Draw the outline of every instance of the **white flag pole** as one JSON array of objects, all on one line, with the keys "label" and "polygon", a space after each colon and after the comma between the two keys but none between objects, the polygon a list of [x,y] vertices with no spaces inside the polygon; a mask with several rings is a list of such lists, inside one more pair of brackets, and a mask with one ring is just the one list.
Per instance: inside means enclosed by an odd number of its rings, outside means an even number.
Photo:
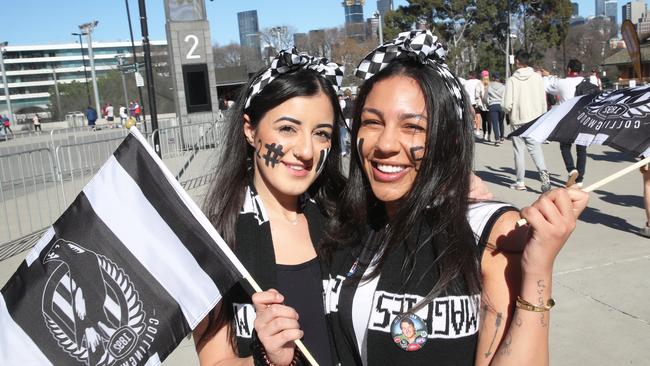
[{"label": "white flag pole", "polygon": [[[312,354],[308,351],[306,347],[302,341],[298,339],[299,340],[295,340],[295,343],[298,348],[312,366],[319,366],[318,362],[315,359]],[[244,277],[245,281],[246,279],[256,292],[261,292],[263,291],[257,282],[249,275]]]},{"label": "white flag pole", "polygon": [[[135,138],[139,140],[144,148],[148,151],[150,156],[159,166],[162,172],[191,212],[195,213],[195,218],[199,221],[211,237],[213,238],[220,249],[244,278],[248,281],[256,292],[263,292],[260,287],[236,256],[230,249],[213,226],[184,189],[172,174],[148,142],[136,127],[132,127],[128,130]],[[302,353],[312,366],[319,366],[315,359],[300,340],[296,340],[295,343]]]},{"label": "white flag pole", "polygon": [[[650,164],[650,157],[647,157],[642,160],[623,169],[600,180],[581,190],[588,193],[593,191],[608,183],[617,179],[631,172],[640,168],[645,165]],[[527,222],[524,218],[517,221],[517,226],[519,227],[527,224]]]}]

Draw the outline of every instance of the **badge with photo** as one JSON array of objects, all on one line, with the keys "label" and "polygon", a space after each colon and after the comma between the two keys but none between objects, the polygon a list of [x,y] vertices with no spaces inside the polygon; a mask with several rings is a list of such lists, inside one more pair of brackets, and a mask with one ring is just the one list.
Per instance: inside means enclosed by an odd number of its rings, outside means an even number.
[{"label": "badge with photo", "polygon": [[416,351],[422,348],[427,341],[427,335],[428,335],[425,323],[423,322],[421,318],[413,314],[404,314],[395,318],[391,325],[391,334],[396,345],[406,351]]}]

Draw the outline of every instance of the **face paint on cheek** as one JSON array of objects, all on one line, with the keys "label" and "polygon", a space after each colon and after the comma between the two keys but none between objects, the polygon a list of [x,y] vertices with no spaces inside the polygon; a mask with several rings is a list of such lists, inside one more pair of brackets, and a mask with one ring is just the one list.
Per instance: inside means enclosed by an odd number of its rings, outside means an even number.
[{"label": "face paint on cheek", "polygon": [[282,149],[284,147],[280,144],[273,143],[269,144],[264,144],[267,150],[265,154],[261,158],[265,159],[265,165],[268,167],[270,164],[272,169],[280,162],[279,159],[285,154]]},{"label": "face paint on cheek", "polygon": [[357,141],[357,152],[360,160],[361,158],[362,160],[362,148],[364,140],[363,138],[359,138]]},{"label": "face paint on cheek", "polygon": [[331,149],[327,148],[320,151],[320,153],[319,160],[317,164],[316,176],[320,175],[320,174],[324,168],[326,160],[330,150]]},{"label": "face paint on cheek", "polygon": [[423,156],[418,158],[416,153],[421,150],[424,150],[424,146],[414,146],[409,149],[411,157],[414,163],[423,159]]}]

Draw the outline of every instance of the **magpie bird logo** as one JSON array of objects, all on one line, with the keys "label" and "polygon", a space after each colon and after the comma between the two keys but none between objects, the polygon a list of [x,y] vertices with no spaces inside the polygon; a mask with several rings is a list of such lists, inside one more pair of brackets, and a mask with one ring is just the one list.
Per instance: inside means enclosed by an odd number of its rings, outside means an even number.
[{"label": "magpie bird logo", "polygon": [[130,355],[138,344],[138,340],[147,330],[146,316],[138,293],[128,275],[112,261],[103,255],[96,253],[70,241],[58,239],[46,253],[43,260],[50,275],[46,284],[42,299],[42,311],[45,322],[52,335],[63,350],[76,360],[90,366],[110,366]]},{"label": "magpie bird logo", "polygon": [[650,86],[645,86],[629,89],[622,89],[611,92],[605,92],[597,95],[592,102],[589,103],[587,107],[588,113],[594,116],[598,116],[604,119],[609,118],[621,118],[626,119],[646,117],[650,112]]}]

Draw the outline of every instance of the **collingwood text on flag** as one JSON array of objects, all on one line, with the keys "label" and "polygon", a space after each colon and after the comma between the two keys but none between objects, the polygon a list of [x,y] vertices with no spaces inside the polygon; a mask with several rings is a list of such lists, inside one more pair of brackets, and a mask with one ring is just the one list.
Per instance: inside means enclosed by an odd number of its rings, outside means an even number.
[{"label": "collingwood text on flag", "polygon": [[235,282],[249,275],[213,227],[136,129],[132,128],[129,135],[75,200],[37,243],[12,277],[2,289],[0,299],[0,365],[158,365],[208,313]]}]

